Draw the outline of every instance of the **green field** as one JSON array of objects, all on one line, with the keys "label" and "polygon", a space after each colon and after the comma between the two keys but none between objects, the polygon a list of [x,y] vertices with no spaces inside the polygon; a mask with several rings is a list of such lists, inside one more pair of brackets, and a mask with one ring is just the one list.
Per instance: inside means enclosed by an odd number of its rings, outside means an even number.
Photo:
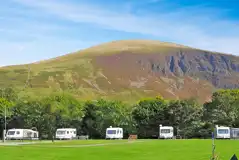
[{"label": "green field", "polygon": [[[87,141],[83,140],[81,141],[67,141],[51,143],[52,142],[46,143],[42,142],[37,144],[32,144],[17,146],[0,146],[0,150],[1,160],[65,160],[74,160],[78,159],[83,160],[209,160],[211,153],[211,140],[143,140],[131,141],[131,143],[125,140],[106,141],[102,140],[94,141],[96,140],[89,140]],[[231,156],[235,153],[239,155],[239,141],[235,140],[217,140],[216,143],[216,152],[219,156],[221,160],[229,160]]]}]

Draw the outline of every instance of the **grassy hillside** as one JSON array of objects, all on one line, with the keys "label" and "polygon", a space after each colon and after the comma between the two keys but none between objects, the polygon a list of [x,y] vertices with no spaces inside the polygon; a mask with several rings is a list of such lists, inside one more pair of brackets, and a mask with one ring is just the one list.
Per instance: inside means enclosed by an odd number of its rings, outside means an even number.
[{"label": "grassy hillside", "polygon": [[[37,62],[32,64],[9,66],[0,68],[0,86],[7,86],[12,85],[22,89],[30,72],[31,86],[26,90],[29,94],[38,96],[45,95],[54,91],[66,90],[66,89],[82,99],[94,99],[99,97],[129,101],[134,101],[144,97],[155,96],[160,94],[166,98],[174,99],[194,97],[202,101],[208,100],[213,90],[219,88],[239,88],[239,57],[219,53],[215,53],[191,48],[185,46],[157,41],[143,40],[126,40],[122,41],[115,41],[96,46],[77,52],[47,60]],[[28,67],[31,69],[28,73]]]}]

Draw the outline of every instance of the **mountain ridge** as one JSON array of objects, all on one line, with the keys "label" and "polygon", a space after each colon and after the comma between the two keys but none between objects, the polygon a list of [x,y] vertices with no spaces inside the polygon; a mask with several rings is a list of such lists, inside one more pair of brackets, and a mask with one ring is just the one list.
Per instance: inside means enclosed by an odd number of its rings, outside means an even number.
[{"label": "mountain ridge", "polygon": [[[34,62],[26,63],[21,64],[13,65],[0,66],[0,68],[4,68],[14,66],[20,66],[24,65],[37,64],[42,62],[54,60],[62,57],[69,56],[77,54],[80,54],[85,52],[89,53],[86,51],[92,52],[91,50],[95,48],[101,47],[105,45],[109,45],[113,43],[127,43],[131,42],[136,43],[134,42],[147,43],[154,43],[158,45],[161,45],[166,47],[170,47],[186,49],[199,50],[197,51],[209,52],[215,54],[221,54],[225,55],[225,54],[230,56],[237,57],[238,57],[237,55],[229,53],[218,52],[216,51],[211,51],[203,49],[192,47],[175,43],[171,42],[170,42],[155,40],[145,39],[147,40],[141,39],[129,39],[127,40],[118,40],[107,42],[102,43],[100,44],[94,45],[88,48],[83,49],[73,52],[69,52],[63,55],[47,59],[39,60]],[[137,45],[139,45],[138,43]]]}]

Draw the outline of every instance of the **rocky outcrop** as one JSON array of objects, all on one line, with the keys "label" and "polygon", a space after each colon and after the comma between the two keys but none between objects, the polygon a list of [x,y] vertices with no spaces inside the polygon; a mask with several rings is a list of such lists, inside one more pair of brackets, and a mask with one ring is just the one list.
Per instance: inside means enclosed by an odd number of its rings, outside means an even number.
[{"label": "rocky outcrop", "polygon": [[[171,56],[167,55],[162,61],[162,59],[158,62],[151,63],[151,68],[153,72],[160,72],[163,74],[169,75],[180,76],[187,75],[200,78],[211,82],[215,87],[220,88],[239,88],[239,58],[235,56],[218,54],[208,52],[198,51],[197,52],[193,51],[183,51],[181,50],[177,53],[171,53]],[[159,66],[164,66],[162,68]]]}]

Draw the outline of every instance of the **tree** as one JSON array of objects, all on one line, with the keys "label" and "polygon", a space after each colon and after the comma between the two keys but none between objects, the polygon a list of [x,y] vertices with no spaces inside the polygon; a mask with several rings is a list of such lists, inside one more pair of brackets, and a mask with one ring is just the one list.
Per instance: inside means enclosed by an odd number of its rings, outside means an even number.
[{"label": "tree", "polygon": [[13,102],[8,100],[5,98],[0,98],[0,117],[2,126],[1,128],[1,132],[4,128],[5,130],[5,124],[4,126],[5,122],[5,115],[6,117],[6,127],[7,129],[7,125],[10,119],[12,112],[11,113],[11,108],[14,104]]},{"label": "tree", "polygon": [[134,106],[132,114],[133,117],[136,122],[137,128],[137,132],[139,136],[139,137],[148,138],[154,136],[154,137],[158,137],[158,132],[160,123],[164,125],[169,123],[165,116],[165,108],[167,108],[168,102],[161,97],[158,97],[154,99],[146,99],[139,101],[139,103],[138,104]]},{"label": "tree", "polygon": [[[43,115],[45,123],[47,124],[48,135],[53,136],[57,127],[75,127],[79,129],[75,124],[80,124],[77,122],[81,122],[82,119],[84,115],[83,110],[83,105],[73,97],[71,95],[62,93],[64,94],[54,94],[44,99],[42,99],[42,103],[44,115]],[[75,121],[74,122],[74,123],[71,122]]]},{"label": "tree", "polygon": [[194,100],[176,100],[170,102],[168,108],[166,108],[167,112],[167,115],[169,120],[169,124],[176,128],[176,134],[185,137],[193,137],[193,135],[197,129],[201,127],[203,124],[201,121],[202,111],[202,107]]},{"label": "tree", "polygon": [[125,104],[121,102],[117,101],[108,101],[101,99],[97,100],[99,101],[89,101],[85,103],[85,116],[83,119],[83,128],[86,134],[90,135],[90,137],[99,138],[104,138],[105,136],[105,129],[111,126],[124,127],[127,133],[130,130],[127,128],[132,128],[133,124],[131,121],[132,119],[129,111]]},{"label": "tree", "polygon": [[212,126],[216,125],[215,124],[231,126],[239,127],[238,125],[235,125],[235,124],[239,117],[238,112],[239,114],[239,108],[238,104],[239,98],[239,91],[238,89],[236,90],[220,90],[214,93],[213,92],[212,101],[204,104],[204,112],[203,119]]}]

